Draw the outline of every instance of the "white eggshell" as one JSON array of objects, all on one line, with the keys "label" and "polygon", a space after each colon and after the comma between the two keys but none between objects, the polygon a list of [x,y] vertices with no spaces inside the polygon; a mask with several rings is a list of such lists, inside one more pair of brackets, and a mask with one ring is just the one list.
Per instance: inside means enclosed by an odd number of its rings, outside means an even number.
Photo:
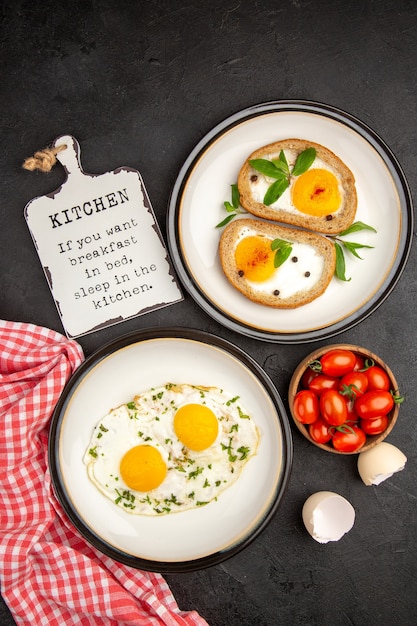
[{"label": "white eggshell", "polygon": [[391,444],[383,441],[372,448],[359,454],[358,457],[358,471],[363,482],[368,486],[373,485],[377,485],[389,478],[395,473],[404,469],[407,458],[398,448]]},{"label": "white eggshell", "polygon": [[336,493],[328,491],[321,491],[313,494],[305,501],[302,512],[303,521],[306,528],[310,535],[319,543],[327,543],[330,541],[337,541],[354,526],[355,512],[353,506],[343,497]]}]

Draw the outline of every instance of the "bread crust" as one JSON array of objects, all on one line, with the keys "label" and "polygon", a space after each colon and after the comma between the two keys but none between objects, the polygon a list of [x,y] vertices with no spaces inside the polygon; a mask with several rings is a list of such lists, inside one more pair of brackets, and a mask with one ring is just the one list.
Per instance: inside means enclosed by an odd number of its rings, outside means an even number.
[{"label": "bread crust", "polygon": [[[243,208],[250,213],[258,217],[305,228],[324,234],[336,234],[348,228],[354,220],[357,208],[357,196],[354,176],[350,170],[343,161],[327,148],[319,144],[307,140],[291,138],[275,142],[259,148],[250,155],[241,168],[238,178],[238,187],[240,195],[240,201]],[[251,176],[264,176],[252,168],[249,161],[254,159],[269,158],[277,158],[281,150],[293,150],[298,153],[312,146],[316,149],[316,156],[337,173],[342,189],[342,205],[338,211],[328,216],[315,216],[307,215],[297,210],[293,213],[280,208],[274,208],[257,201],[253,197],[251,189]]]},{"label": "bread crust", "polygon": [[[252,301],[257,303],[275,308],[290,309],[305,305],[320,296],[327,288],[334,274],[336,262],[336,254],[334,246],[327,238],[319,234],[256,219],[240,218],[231,222],[225,227],[219,242],[219,255],[222,269],[230,284]],[[254,288],[238,270],[235,259],[235,251],[238,238],[244,228],[254,231],[272,239],[278,238],[294,243],[303,243],[312,246],[322,257],[324,261],[323,271],[318,281],[310,288],[303,288],[287,298],[275,293],[262,293]],[[286,264],[292,261],[287,259]]]}]

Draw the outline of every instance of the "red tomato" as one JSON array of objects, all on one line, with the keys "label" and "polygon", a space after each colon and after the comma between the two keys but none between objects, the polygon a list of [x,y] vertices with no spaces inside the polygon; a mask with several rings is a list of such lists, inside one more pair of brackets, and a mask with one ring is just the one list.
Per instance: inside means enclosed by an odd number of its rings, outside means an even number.
[{"label": "red tomato", "polygon": [[394,398],[390,392],[383,390],[371,390],[356,399],[355,404],[355,409],[359,417],[365,419],[371,419],[388,414],[394,405]]},{"label": "red tomato", "polygon": [[387,415],[383,415],[372,419],[361,419],[359,425],[364,432],[369,435],[375,435],[380,434],[385,431],[388,425],[389,421]]},{"label": "red tomato", "polygon": [[323,419],[319,417],[314,423],[310,424],[308,428],[310,436],[315,442],[320,443],[326,443],[330,441],[332,436],[329,429],[331,428],[329,424],[326,423]]},{"label": "red tomato", "polygon": [[326,390],[329,389],[338,389],[339,385],[339,379],[335,377],[330,376],[323,374],[318,374],[309,382],[309,389],[318,395],[318,396]]},{"label": "red tomato", "polygon": [[355,409],[355,404],[354,400],[348,398],[346,402],[347,406],[347,418],[346,422],[350,423],[351,425],[356,423],[359,419],[359,417]]},{"label": "red tomato", "polygon": [[304,389],[308,389],[309,387],[310,382],[318,375],[317,372],[316,372],[309,367],[307,367],[307,368],[304,372],[301,378],[301,385]]},{"label": "red tomato", "polygon": [[301,390],[295,395],[293,405],[293,411],[297,420],[304,424],[310,424],[316,421],[319,416],[319,403],[318,398],[311,390]]},{"label": "red tomato", "polygon": [[355,355],[356,359],[356,362],[354,367],[354,371],[363,370],[365,367],[365,359],[359,355]]},{"label": "red tomato", "polygon": [[354,369],[356,362],[356,357],[354,353],[348,350],[338,349],[333,349],[324,354],[320,359],[322,373],[332,376],[340,377]]},{"label": "red tomato", "polygon": [[321,415],[326,422],[331,425],[338,426],[346,422],[348,413],[345,399],[338,391],[331,389],[323,392],[320,397],[320,409]]},{"label": "red tomato", "polygon": [[366,436],[363,430],[356,426],[349,426],[351,427],[346,427],[342,430],[336,430],[332,437],[332,444],[335,449],[342,452],[355,452],[361,448],[362,448],[366,441]]},{"label": "red tomato", "polygon": [[347,396],[348,395],[353,398],[363,394],[367,390],[368,386],[368,379],[365,373],[358,371],[353,371],[346,374],[340,379],[339,390],[341,391],[345,391]]},{"label": "red tomato", "polygon": [[368,380],[368,390],[379,389],[389,391],[391,387],[390,379],[388,375],[385,370],[378,366],[374,365],[365,370],[364,374],[365,374]]}]

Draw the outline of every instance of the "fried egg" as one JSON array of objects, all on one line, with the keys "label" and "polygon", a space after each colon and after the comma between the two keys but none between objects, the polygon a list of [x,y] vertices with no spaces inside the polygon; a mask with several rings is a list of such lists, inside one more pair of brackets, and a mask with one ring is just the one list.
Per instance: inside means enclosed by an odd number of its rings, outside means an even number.
[{"label": "fried egg", "polygon": [[[316,156],[312,166],[301,175],[291,178],[289,186],[277,200],[270,205],[270,209],[280,209],[293,214],[301,213],[316,217],[323,217],[337,213],[341,207],[344,193],[341,177],[337,170]],[[257,202],[262,203],[266,192],[275,179],[270,178],[257,172],[249,181],[249,185],[253,199]],[[294,150],[283,150],[291,170],[299,153]],[[265,155],[264,159],[271,160],[278,157],[274,154]]]},{"label": "fried egg", "polygon": [[316,248],[309,244],[298,242],[291,242],[292,249],[289,257],[278,269],[274,264],[275,251],[270,247],[274,238],[258,231],[254,228],[249,228],[245,226],[240,231],[236,239],[236,244],[234,253],[237,272],[243,275],[248,285],[256,292],[260,294],[277,294],[282,299],[290,298],[300,291],[312,289],[322,277],[324,268],[325,260]]},{"label": "fried egg", "polygon": [[260,437],[259,431],[252,418],[243,407],[240,398],[218,388],[172,383],[138,394],[134,400],[109,411],[96,425],[84,457],[89,478],[99,491],[121,508],[132,514],[154,516],[183,511],[207,505],[238,479],[246,463],[256,454]]}]

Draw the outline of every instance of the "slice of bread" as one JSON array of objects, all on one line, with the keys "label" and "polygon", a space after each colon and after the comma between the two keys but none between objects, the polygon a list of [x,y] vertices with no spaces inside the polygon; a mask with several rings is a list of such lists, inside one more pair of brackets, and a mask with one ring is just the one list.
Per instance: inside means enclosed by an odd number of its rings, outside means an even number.
[{"label": "slice of bread", "polygon": [[[321,233],[330,234],[336,234],[348,228],[354,220],[357,207],[357,196],[354,176],[348,167],[335,154],[325,147],[316,143],[302,139],[286,139],[261,147],[252,153],[241,168],[238,178],[238,185],[241,205],[250,213],[258,217],[305,228]],[[265,191],[274,181],[252,167],[249,161],[257,159],[276,160],[283,149],[291,170],[298,155],[308,148],[316,148],[316,158],[309,169],[321,168],[326,169],[333,173],[338,180],[338,186],[341,202],[337,211],[320,216],[307,214],[297,209],[292,202],[292,188],[298,177],[292,177],[289,189],[275,202],[268,206],[263,203]]]},{"label": "slice of bread", "polygon": [[[219,244],[219,255],[222,269],[229,282],[245,296],[254,302],[271,307],[289,309],[304,305],[312,301],[324,292],[332,279],[335,270],[336,256],[334,245],[325,237],[319,234],[256,219],[238,218],[228,224],[222,233]],[[258,281],[248,280],[243,269],[237,265],[235,253],[238,243],[243,239],[250,236],[258,236],[267,241],[267,248],[277,238],[290,244],[292,248],[290,256],[265,280]]]}]

